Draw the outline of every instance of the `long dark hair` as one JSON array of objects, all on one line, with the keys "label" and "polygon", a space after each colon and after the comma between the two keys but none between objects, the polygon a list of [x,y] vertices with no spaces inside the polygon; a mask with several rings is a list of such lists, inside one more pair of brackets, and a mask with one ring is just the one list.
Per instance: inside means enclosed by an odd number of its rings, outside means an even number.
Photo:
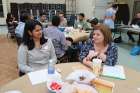
[{"label": "long dark hair", "polygon": [[13,18],[11,16],[13,15],[10,13],[7,14],[6,22],[8,25],[8,22],[12,22]]},{"label": "long dark hair", "polygon": [[[41,23],[37,21],[33,20],[30,20],[26,22],[25,25],[24,32],[23,36],[22,43],[27,46],[28,50],[32,50],[35,46],[35,44],[33,38],[30,36],[28,31],[30,31],[32,33],[36,26],[37,25],[41,26],[42,27]],[[45,39],[43,33],[42,36],[40,40],[40,44],[43,45],[46,41],[47,43],[47,39]]]}]

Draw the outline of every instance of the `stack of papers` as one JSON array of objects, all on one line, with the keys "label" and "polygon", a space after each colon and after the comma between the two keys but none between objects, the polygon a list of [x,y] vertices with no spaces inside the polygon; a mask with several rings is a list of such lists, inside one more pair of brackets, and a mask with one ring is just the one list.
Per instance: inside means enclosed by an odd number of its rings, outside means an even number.
[{"label": "stack of papers", "polygon": [[104,64],[103,69],[102,75],[104,76],[116,78],[121,79],[126,79],[124,70],[123,66],[119,65],[113,66],[109,66],[105,65]]}]

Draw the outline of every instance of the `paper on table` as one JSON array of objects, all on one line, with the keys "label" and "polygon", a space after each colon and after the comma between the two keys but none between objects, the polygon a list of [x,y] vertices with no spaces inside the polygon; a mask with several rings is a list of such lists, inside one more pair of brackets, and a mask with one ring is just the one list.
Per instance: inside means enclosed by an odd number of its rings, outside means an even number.
[{"label": "paper on table", "polygon": [[124,70],[123,66],[119,65],[113,66],[109,66],[105,65],[104,64],[103,69],[102,75],[105,76],[112,77],[120,79],[126,79]]},{"label": "paper on table", "polygon": [[[75,71],[69,74],[66,78],[66,80],[74,80],[80,83],[80,82],[83,83],[88,83],[92,80],[96,78],[96,76],[91,72],[87,70],[75,70]],[[85,77],[85,79],[81,81],[80,79],[81,75],[83,77]]]},{"label": "paper on table", "polygon": [[23,93],[21,91],[17,90],[10,90],[12,91],[3,92],[6,93]]},{"label": "paper on table", "polygon": [[29,78],[32,84],[33,85],[34,85],[48,81],[47,80],[47,73],[46,75],[47,71],[46,69],[43,70],[36,71],[34,72],[28,73]]},{"label": "paper on table", "polygon": [[36,71],[34,72],[28,73],[29,78],[33,86],[34,85],[38,84],[51,80],[53,78],[54,79],[58,79],[59,78],[60,80],[61,76],[56,70],[55,73],[56,74],[48,74],[48,73],[47,69],[43,69],[43,70]]},{"label": "paper on table", "polygon": [[140,88],[138,88],[137,89],[140,93]]}]

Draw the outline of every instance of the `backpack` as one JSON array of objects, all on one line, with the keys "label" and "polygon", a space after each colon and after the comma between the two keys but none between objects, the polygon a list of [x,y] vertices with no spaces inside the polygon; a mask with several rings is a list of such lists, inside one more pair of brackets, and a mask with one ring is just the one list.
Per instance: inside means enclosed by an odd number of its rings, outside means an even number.
[{"label": "backpack", "polygon": [[131,49],[130,54],[134,56],[135,56],[140,54],[140,46],[135,46]]},{"label": "backpack", "polygon": [[121,43],[122,41],[122,37],[120,36],[114,39],[115,44],[116,43]]}]

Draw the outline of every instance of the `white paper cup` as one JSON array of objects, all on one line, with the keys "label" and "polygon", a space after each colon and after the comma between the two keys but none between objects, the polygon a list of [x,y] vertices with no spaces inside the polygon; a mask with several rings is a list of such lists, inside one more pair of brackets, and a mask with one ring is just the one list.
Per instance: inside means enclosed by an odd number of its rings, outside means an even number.
[{"label": "white paper cup", "polygon": [[97,76],[99,76],[101,72],[100,73],[101,69],[102,61],[103,60],[99,59],[96,58],[92,60],[93,66],[93,73]]}]

